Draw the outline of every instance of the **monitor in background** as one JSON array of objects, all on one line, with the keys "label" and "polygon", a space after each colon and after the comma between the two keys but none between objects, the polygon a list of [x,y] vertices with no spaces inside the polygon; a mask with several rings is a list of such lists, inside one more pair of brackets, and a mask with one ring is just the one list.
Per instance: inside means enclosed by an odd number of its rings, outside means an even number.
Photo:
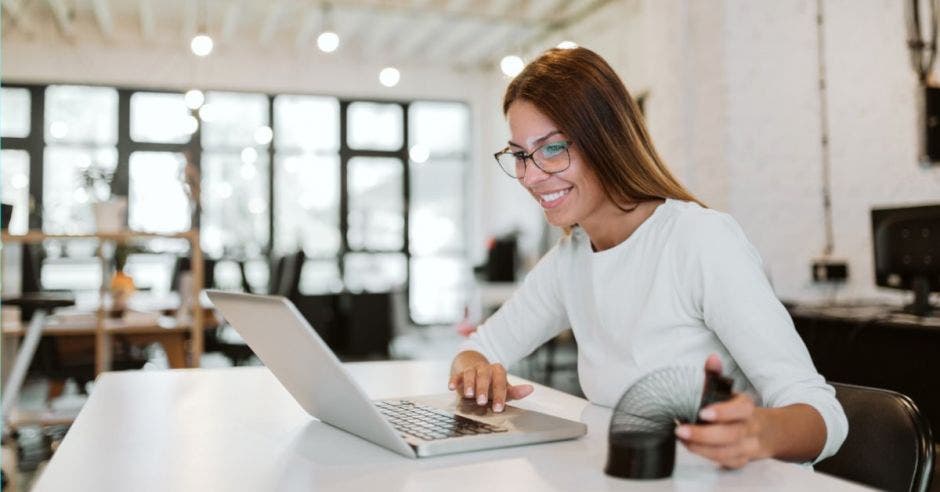
[{"label": "monitor in background", "polygon": [[940,292],[940,204],[934,205],[885,209],[875,209],[871,210],[876,285],[891,288],[910,290],[914,291],[914,302],[904,308],[904,312],[924,316],[940,310],[930,305],[929,296],[931,292]]}]

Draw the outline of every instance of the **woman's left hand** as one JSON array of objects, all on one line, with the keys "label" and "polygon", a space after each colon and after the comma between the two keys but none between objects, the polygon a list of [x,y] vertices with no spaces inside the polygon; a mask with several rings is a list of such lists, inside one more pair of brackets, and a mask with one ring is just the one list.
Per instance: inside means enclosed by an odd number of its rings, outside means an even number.
[{"label": "woman's left hand", "polygon": [[[700,419],[710,423],[704,424],[684,424],[677,427],[676,435],[690,451],[705,457],[727,468],[739,468],[753,460],[771,457],[774,453],[763,443],[761,438],[765,423],[765,409],[757,407],[749,394],[737,393],[729,400],[710,405],[699,412]],[[706,370],[721,371],[721,363],[716,355],[711,355],[706,363]]]}]

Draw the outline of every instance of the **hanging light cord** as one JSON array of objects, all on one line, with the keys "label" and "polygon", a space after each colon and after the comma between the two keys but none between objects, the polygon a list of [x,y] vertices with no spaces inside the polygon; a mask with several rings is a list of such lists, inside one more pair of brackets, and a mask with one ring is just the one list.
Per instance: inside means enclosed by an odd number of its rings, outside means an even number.
[{"label": "hanging light cord", "polygon": [[823,252],[823,257],[828,257],[834,252],[834,239],[831,196],[831,164],[829,138],[829,129],[825,58],[823,0],[817,0],[817,33],[818,79],[820,112],[820,133],[822,173],[822,191],[825,231],[825,244]]},{"label": "hanging light cord", "polygon": [[937,12],[937,0],[926,0],[929,8],[928,17],[928,31],[929,41],[925,41],[922,31],[921,22],[920,0],[910,0],[910,7],[907,11],[908,45],[910,52],[911,62],[921,84],[926,86],[936,58],[938,37],[936,12]]}]

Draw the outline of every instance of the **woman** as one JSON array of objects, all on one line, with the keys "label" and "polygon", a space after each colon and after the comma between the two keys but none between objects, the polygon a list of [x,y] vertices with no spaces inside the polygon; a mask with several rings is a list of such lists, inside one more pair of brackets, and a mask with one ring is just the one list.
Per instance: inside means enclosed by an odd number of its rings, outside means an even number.
[{"label": "woman", "polygon": [[836,453],[847,433],[847,421],[832,389],[816,371],[784,308],[776,298],[764,274],[758,255],[732,217],[703,207],[672,175],[657,155],[638,109],[620,79],[603,59],[589,49],[551,49],[527,66],[508,86],[502,105],[512,133],[508,147],[496,155],[499,165],[539,202],[550,224],[566,229],[565,237],[537,263],[515,295],[467,340],[453,362],[449,387],[499,413],[507,400],[527,397],[532,386],[509,386],[504,370],[570,325],[578,342],[579,379],[586,397],[595,403],[612,407],[633,381],[659,366],[700,364],[724,372],[759,399],[756,403],[745,392],[701,410],[700,417],[711,425],[679,425],[675,433],[688,449],[731,469],[767,457],[796,461],[817,461]]}]

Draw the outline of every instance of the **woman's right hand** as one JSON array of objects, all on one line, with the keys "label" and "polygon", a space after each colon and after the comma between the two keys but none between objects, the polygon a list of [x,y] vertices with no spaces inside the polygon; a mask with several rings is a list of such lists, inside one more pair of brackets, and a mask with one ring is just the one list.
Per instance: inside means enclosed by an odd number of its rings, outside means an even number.
[{"label": "woman's right hand", "polygon": [[449,387],[464,398],[475,398],[478,406],[484,406],[491,402],[493,411],[500,412],[504,410],[506,401],[523,398],[531,394],[534,389],[532,385],[509,385],[505,368],[500,364],[491,364],[481,353],[474,351],[463,351],[456,356],[452,364]]}]

